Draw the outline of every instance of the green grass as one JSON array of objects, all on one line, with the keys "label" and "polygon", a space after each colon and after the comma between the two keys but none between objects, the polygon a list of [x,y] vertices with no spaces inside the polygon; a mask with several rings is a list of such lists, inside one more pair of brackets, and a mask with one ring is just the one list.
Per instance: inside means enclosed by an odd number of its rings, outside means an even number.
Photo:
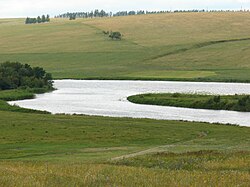
[{"label": "green grass", "polygon": [[[250,29],[248,21],[249,13],[245,12],[238,12],[236,13],[184,13],[120,17],[97,19],[79,19],[75,21],[71,21],[63,19],[53,19],[51,23],[45,24],[25,25],[23,19],[1,19],[0,32],[0,62],[9,61],[19,61],[33,65],[44,67],[47,71],[52,73],[54,78],[59,79],[65,78],[84,79],[113,79],[176,80],[205,81],[227,81],[250,82],[250,68],[249,59],[250,49],[249,40],[250,36],[248,31]],[[102,32],[104,30],[120,31],[124,36],[122,41],[113,41],[107,38]]]},{"label": "green grass", "polygon": [[[1,140],[0,151],[1,149],[0,159],[23,160],[69,160],[90,161],[106,159],[125,154],[163,145],[175,145],[170,151],[186,151],[200,149],[209,149],[222,150],[230,148],[230,150],[242,150],[249,149],[248,128],[233,127],[229,127],[222,125],[213,125],[200,123],[169,121],[141,120],[118,118],[106,118],[100,117],[52,115],[32,114],[27,114],[12,112],[5,112],[0,112],[1,118],[0,122],[1,126],[1,130],[0,134]],[[201,136],[204,132],[207,136]],[[188,146],[185,148],[181,146]]]},{"label": "green grass", "polygon": [[250,152],[229,152],[207,151],[201,151],[197,152],[178,153],[180,154],[173,153],[157,153],[140,156],[137,157],[124,159],[116,161],[108,162],[115,165],[131,166],[151,168],[158,169],[173,170],[178,171],[176,170],[199,171],[228,171],[249,172],[250,170],[249,165],[250,167]]},{"label": "green grass", "polygon": [[51,91],[46,88],[38,88],[34,89],[24,89],[8,90],[0,91],[0,111],[9,111],[14,112],[33,113],[38,113],[47,114],[50,112],[42,111],[38,111],[30,109],[21,108],[15,105],[12,106],[7,103],[7,101],[21,100],[28,99],[32,99],[36,96],[33,94],[39,93],[43,93],[49,91]]},{"label": "green grass", "polygon": [[[171,171],[160,169],[152,169],[145,167],[133,167],[112,165],[72,163],[63,162],[59,163],[29,162],[8,162],[1,162],[0,169],[0,174],[1,176],[0,181],[3,186],[64,186],[110,186],[164,186],[220,186],[241,186],[245,187],[249,186],[249,171],[238,171],[234,168],[231,170],[224,169],[219,170],[217,169],[209,171],[208,170],[202,171],[173,170]],[[234,160],[237,168],[247,167],[243,161],[250,161],[245,159],[246,156],[235,158],[235,156],[230,161]],[[216,164],[216,162],[212,162],[211,164]],[[218,164],[219,167],[224,164]],[[233,164],[227,163],[229,166]],[[216,165],[211,167],[216,168]]]},{"label": "green grass", "polygon": [[235,150],[242,150],[249,149],[249,128],[219,125],[214,125],[199,123],[184,122],[168,121],[142,120],[119,118],[106,118],[100,117],[52,115],[31,114],[27,114],[12,112],[6,112],[2,111],[0,120],[1,128],[0,136],[1,138],[1,153],[0,158],[3,159],[21,160],[25,159],[32,160],[71,160],[69,159],[80,160],[98,160],[110,158],[105,153],[118,156],[128,153],[162,145],[175,145],[170,151],[186,151],[200,149],[211,149],[222,150],[226,149]]},{"label": "green grass", "polygon": [[20,89],[16,90],[8,90],[0,91],[0,100],[6,101],[19,100],[30,99],[34,98],[34,93],[24,89]]},{"label": "green grass", "polygon": [[131,102],[141,104],[155,105],[166,106],[170,106],[190,108],[204,109],[223,110],[239,111],[246,112],[250,112],[250,96],[246,95],[228,95],[220,96],[193,94],[187,94],[175,93],[173,94],[168,93],[164,94],[146,94],[136,95],[128,97],[128,100]]},{"label": "green grass", "polygon": [[[0,92],[0,186],[7,186],[234,186],[238,185],[245,186],[249,184],[249,172],[250,130],[246,127],[229,126],[214,124],[173,121],[82,116],[58,115],[51,115],[7,105],[6,100],[26,99],[31,98],[38,91],[13,90]],[[132,79],[163,80],[222,81],[250,81],[249,46],[249,34],[249,13],[192,13],[134,16],[98,19],[90,19],[71,21],[60,19],[53,19],[50,24],[24,25],[24,19],[0,19],[0,62],[8,61],[17,61],[43,67],[57,79],[65,78],[86,79]],[[103,30],[120,31],[124,36],[123,41],[112,41],[102,34]],[[164,166],[158,164],[162,161]]]},{"label": "green grass", "polygon": [[[246,127],[230,126],[202,123],[140,119],[60,115],[41,114],[34,111],[15,110],[6,104],[5,100],[33,97],[33,92],[25,90],[0,91],[0,139],[0,184],[6,186],[67,186],[71,185],[90,186],[132,186],[136,185],[155,186],[182,185],[201,185],[206,186],[210,184],[224,186],[237,184],[246,185],[249,181],[249,161],[250,141],[249,136],[250,130]],[[200,155],[202,161],[199,165],[209,164],[209,157],[212,165],[204,169],[198,168],[195,154]],[[181,160],[188,161],[190,171],[183,167],[176,170],[177,165]],[[156,160],[164,162],[170,159],[162,168],[158,168]],[[228,162],[230,154],[237,155],[232,157],[231,162]],[[220,164],[224,154],[226,160]],[[171,169],[168,164],[176,166]],[[160,156],[149,156],[160,153]],[[172,158],[173,153],[177,158]],[[191,155],[185,152],[193,152]],[[220,168],[216,169],[218,163]],[[151,158],[153,162],[148,162]],[[137,160],[135,165],[133,160]],[[151,163],[156,167],[151,167]]]}]

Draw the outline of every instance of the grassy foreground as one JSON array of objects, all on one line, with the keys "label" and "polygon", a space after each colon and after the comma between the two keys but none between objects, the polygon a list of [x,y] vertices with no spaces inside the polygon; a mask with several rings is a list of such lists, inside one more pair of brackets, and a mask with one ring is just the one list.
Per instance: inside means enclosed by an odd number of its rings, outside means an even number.
[{"label": "grassy foreground", "polygon": [[191,94],[187,94],[175,93],[173,94],[168,93],[164,94],[144,94],[127,97],[129,101],[134,103],[143,104],[153,105],[168,106],[183,107],[188,108],[205,109],[222,110],[241,111],[246,112],[250,112],[250,96],[248,95],[239,95],[217,96],[207,95]]},{"label": "grassy foreground", "polygon": [[[247,186],[249,182],[250,153],[249,128],[199,123],[129,119],[77,116],[72,116],[36,114],[27,114],[12,112],[0,112],[1,117],[0,122],[0,154],[0,184],[6,186],[72,186],[76,185],[89,186],[184,186],[194,185],[211,186]],[[201,150],[217,150],[214,152],[197,152]],[[195,153],[183,154],[190,151]],[[157,156],[150,156],[150,154],[157,154]]]},{"label": "grassy foreground", "polygon": [[[140,167],[135,166],[101,164],[66,163],[62,163],[24,162],[1,162],[0,169],[1,176],[0,181],[4,186],[85,186],[150,186],[227,186],[243,186],[247,187],[249,184],[249,156],[239,156],[236,152],[231,159],[223,156],[203,162],[203,156],[199,158],[195,158],[188,156],[184,157],[182,161],[177,155],[179,161],[171,163],[174,165],[190,164],[192,162],[196,163],[202,161],[201,165],[205,167],[205,169],[184,170],[166,169],[153,169],[140,165]],[[148,161],[152,161],[145,158],[139,158],[139,162]],[[205,157],[210,156],[208,153]]]},{"label": "grassy foreground", "polygon": [[[56,79],[64,78],[87,79],[131,79],[162,80],[181,80],[204,81],[250,81],[250,66],[249,59],[250,57],[249,12],[225,13],[185,13],[150,15],[121,17],[97,19],[79,19],[75,21],[71,21],[62,19],[53,19],[49,24],[24,25],[24,19],[0,19],[0,62],[8,61],[17,61],[35,66],[45,67],[46,71],[51,72]],[[120,31],[124,36],[122,41],[112,41],[101,32],[106,30]]]},{"label": "grassy foreground", "polygon": [[[33,111],[24,114],[22,110],[18,111],[0,110],[0,186],[7,186],[134,186],[234,186],[238,185],[245,186],[249,185],[250,153],[250,129],[246,127],[229,126],[201,123],[139,119],[80,116],[40,114]],[[0,99],[13,97],[18,98],[27,95],[21,91],[0,92]]]}]

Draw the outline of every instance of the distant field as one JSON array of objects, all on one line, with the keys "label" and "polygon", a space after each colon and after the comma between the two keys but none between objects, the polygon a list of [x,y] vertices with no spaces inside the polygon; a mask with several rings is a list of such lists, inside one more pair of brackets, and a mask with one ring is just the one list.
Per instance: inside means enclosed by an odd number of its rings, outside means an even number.
[{"label": "distant field", "polygon": [[[53,19],[51,23],[35,25],[25,25],[23,19],[0,19],[0,63],[8,60],[31,64],[34,66],[41,66],[53,74],[54,78],[99,79],[150,79],[173,80],[228,81],[250,81],[250,21],[249,19],[250,13],[246,12],[238,12],[236,13],[183,13],[152,15],[119,17],[111,18],[89,19],[79,19],[75,21],[71,21],[62,19]],[[124,36],[122,41],[112,41],[101,32],[106,30],[120,31]]]}]

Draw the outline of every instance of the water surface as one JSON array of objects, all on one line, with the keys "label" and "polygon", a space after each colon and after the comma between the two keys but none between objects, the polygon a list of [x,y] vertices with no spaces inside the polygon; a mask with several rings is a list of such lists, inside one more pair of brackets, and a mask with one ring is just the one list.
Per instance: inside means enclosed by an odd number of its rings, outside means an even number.
[{"label": "water surface", "polygon": [[177,92],[184,93],[195,93],[218,94],[224,95],[243,94],[250,94],[250,84],[232,83],[208,83],[186,82],[151,81],[100,81],[78,80],[58,80],[53,84],[57,90],[51,93],[37,95],[35,99],[9,102],[12,104],[16,104],[21,107],[39,110],[45,110],[54,114],[58,113],[77,114],[96,115],[101,116],[122,117],[145,118],[171,120],[183,120],[204,122],[230,124],[237,124],[243,126],[250,126],[250,113],[229,111],[204,110],[202,109],[192,109],[172,107],[143,105],[130,103],[127,99],[128,96],[144,93],[173,93]]}]

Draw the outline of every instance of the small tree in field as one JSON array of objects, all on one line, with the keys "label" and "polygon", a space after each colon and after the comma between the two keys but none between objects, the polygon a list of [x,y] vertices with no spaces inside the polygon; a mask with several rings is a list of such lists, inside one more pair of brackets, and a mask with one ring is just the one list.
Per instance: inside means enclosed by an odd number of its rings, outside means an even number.
[{"label": "small tree in field", "polygon": [[109,37],[113,39],[111,40],[121,40],[122,38],[122,34],[119,32],[110,32],[110,33]]},{"label": "small tree in field", "polygon": [[37,23],[41,23],[42,21],[41,17],[39,15],[37,18]]},{"label": "small tree in field", "polygon": [[28,16],[25,21],[25,24],[30,24],[30,18]]},{"label": "small tree in field", "polygon": [[46,18],[45,15],[42,15],[42,19],[41,22],[44,23],[46,22]]},{"label": "small tree in field", "polygon": [[48,14],[46,17],[46,22],[50,22],[50,16]]},{"label": "small tree in field", "polygon": [[76,14],[71,14],[69,18],[69,20],[76,20]]}]

